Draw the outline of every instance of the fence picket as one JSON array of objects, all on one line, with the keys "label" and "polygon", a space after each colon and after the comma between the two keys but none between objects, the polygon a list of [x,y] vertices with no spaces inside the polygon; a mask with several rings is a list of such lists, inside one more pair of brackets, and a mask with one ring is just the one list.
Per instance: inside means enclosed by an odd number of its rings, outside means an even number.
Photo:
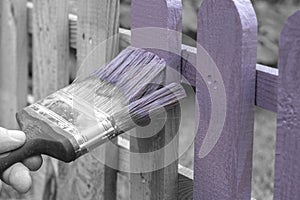
[{"label": "fence picket", "polygon": [[[77,38],[76,46],[77,48],[77,65],[80,76],[86,76],[106,62],[110,61],[118,52],[118,38],[112,38],[105,43],[106,40],[118,32],[119,22],[119,0],[88,0],[79,0],[78,5]],[[116,170],[106,166],[89,154],[70,164],[60,163],[59,169],[60,173],[58,198],[63,200],[70,199],[74,200],[79,199],[110,199],[108,200],[116,199],[116,184],[117,174]],[[107,144],[105,148],[105,162],[113,162],[118,160],[118,152],[113,146],[113,144]]]},{"label": "fence picket", "polygon": [[278,90],[277,119],[276,157],[275,162],[275,183],[274,200],[286,200],[284,199],[294,200],[299,199],[300,195],[299,186],[300,188],[300,170],[299,172],[300,161],[298,156],[300,151],[299,142],[299,134],[300,126],[299,122],[300,114],[300,94],[299,81],[300,73],[299,69],[300,59],[300,10],[288,19],[281,34],[280,42],[279,65],[278,64],[279,72]]},{"label": "fence picket", "polygon": [[28,74],[28,56],[27,52],[28,47],[27,28],[26,24],[27,20],[27,16],[26,1],[22,0],[18,1],[14,0],[5,0],[0,2],[0,21],[1,25],[0,32],[0,43],[1,47],[0,52],[0,102],[1,100],[0,109],[0,126],[3,126],[7,128],[18,128],[18,126],[15,117],[15,113],[26,105]]},{"label": "fence picket", "polygon": [[69,73],[67,65],[69,53],[68,12],[68,0],[58,1],[34,0],[33,17],[33,83],[33,89],[35,100],[37,100],[46,96],[65,86],[69,83]]},{"label": "fence picket", "polygon": [[[50,94],[65,86],[69,83],[69,69],[67,64],[69,56],[68,9],[68,0],[55,0],[51,1],[43,0],[34,0],[33,3],[34,4],[32,16],[33,38],[33,93],[35,101],[45,97]],[[58,165],[56,160],[49,158],[51,157],[43,156],[44,163],[41,169],[33,175],[34,183],[32,190],[33,199],[55,199],[57,190],[57,182],[56,173]]]},{"label": "fence picket", "polygon": [[[17,129],[18,127],[15,117],[15,113],[26,105],[28,78],[28,47],[27,28],[26,23],[27,17],[26,0],[4,0],[0,2],[0,126],[13,129]],[[18,196],[21,198],[25,198],[13,190],[12,188],[5,186],[2,190],[0,196],[1,199],[10,199]]]},{"label": "fence picket", "polygon": [[[257,37],[257,25],[256,16],[250,0],[225,0],[221,1],[215,0],[204,0],[199,11],[198,20],[198,49],[197,62],[199,73],[197,76],[197,96],[199,108],[199,122],[198,133],[195,138],[194,191],[194,199],[210,199],[223,200],[242,199],[249,200],[251,195],[252,153],[252,149],[254,114],[255,69],[256,59]],[[222,128],[222,120],[226,120]],[[222,97],[222,92],[226,93]]]},{"label": "fence picket", "polygon": [[[131,23],[132,35],[131,40],[133,46],[147,49],[153,52],[165,60],[169,66],[176,70],[175,72],[168,68],[166,76],[167,82],[180,82],[180,64],[181,59],[179,55],[181,54],[181,27],[182,5],[180,0],[171,1],[161,0],[155,0],[145,1],[133,0],[131,6]],[[161,199],[168,200],[173,200],[178,198],[178,162],[176,159],[174,162],[162,169],[151,172],[134,173],[130,174],[130,184],[131,190],[130,199],[134,200],[149,199],[157,200]],[[130,148],[131,152],[138,152],[142,153],[155,151],[164,147],[171,141],[173,142],[172,150],[166,151],[156,157],[154,156],[150,158],[154,167],[156,163],[166,163],[169,158],[178,158],[178,123],[176,118],[179,114],[179,109],[176,108],[168,112],[168,119],[163,130],[150,138],[144,139],[131,137],[130,142]],[[141,130],[137,128],[137,133],[141,134],[145,134],[145,129]],[[131,168],[135,167],[133,163],[139,162],[136,160],[133,161],[131,156]],[[173,32],[166,32],[167,29],[175,31]],[[162,47],[164,51],[158,50]],[[151,27],[151,30],[146,28]]]},{"label": "fence picket", "polygon": [[[199,125],[195,141],[195,156],[194,187],[192,177],[178,171],[178,161],[174,162],[160,170],[128,174],[111,169],[88,155],[71,164],[59,163],[45,156],[44,165],[34,176],[33,186],[30,192],[24,195],[18,194],[7,186],[1,191],[0,199],[117,199],[117,172],[130,186],[130,200],[148,199],[191,199],[194,191],[194,199],[245,199],[249,200],[251,192],[253,122],[253,103],[269,110],[278,112],[274,200],[299,199],[300,193],[298,189],[300,185],[298,134],[300,127],[298,122],[300,105],[300,90],[297,83],[300,76],[297,68],[300,62],[300,36],[299,11],[289,18],[281,35],[280,44],[279,71],[262,65],[256,64],[256,92],[255,88],[255,71],[257,36],[257,22],[250,0],[204,0],[198,14],[198,49],[181,44],[181,34],[161,30],[166,29],[181,32],[181,18],[182,6],[180,0],[132,0],[131,19],[132,31],[119,28],[119,0],[78,0],[78,16],[68,13],[68,0],[34,0],[30,3],[25,0],[1,0],[0,8],[0,125],[9,128],[18,128],[14,114],[27,104],[28,88],[28,32],[33,34],[33,91],[35,101],[69,84],[70,77],[70,65],[81,69],[80,74],[85,76],[94,69],[111,60],[122,49],[130,45],[147,49],[164,58],[169,66],[175,70],[168,69],[166,75],[166,83],[181,81],[181,74],[193,85],[197,87],[197,104],[199,108]],[[178,139],[177,135],[179,107],[167,112],[169,118],[161,132],[151,138],[143,139],[130,137],[130,141],[120,154],[111,144],[106,146],[105,154],[106,162],[115,163],[121,171],[135,168],[130,152],[143,153],[160,149],[173,140],[172,150],[166,150],[158,156],[152,156],[149,162],[154,166],[158,165],[178,156]],[[225,124],[219,138],[215,131],[221,120],[213,121],[215,114],[220,117],[223,105],[226,106]],[[222,81],[226,94],[226,100],[213,109],[222,91]],[[121,30],[120,42],[118,37],[112,38],[105,43],[101,43]],[[216,63],[217,69],[209,68],[212,60]],[[143,134],[144,129],[136,128],[137,134]],[[214,127],[213,132],[207,132],[211,123]],[[192,67],[197,62],[198,71]],[[224,79],[220,82],[218,72]],[[183,59],[174,54],[182,54]],[[150,28],[147,32],[141,28]],[[154,27],[162,29],[155,31]],[[277,97],[279,102],[273,102]],[[207,52],[209,57],[203,56]],[[158,50],[162,48],[167,51]]]}]

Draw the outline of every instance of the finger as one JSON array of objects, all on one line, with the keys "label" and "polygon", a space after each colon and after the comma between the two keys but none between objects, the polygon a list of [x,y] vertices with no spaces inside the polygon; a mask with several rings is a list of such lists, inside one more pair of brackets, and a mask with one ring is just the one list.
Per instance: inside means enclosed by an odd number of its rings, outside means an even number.
[{"label": "finger", "polygon": [[42,157],[40,156],[33,156],[35,157],[31,157],[24,160],[22,162],[29,170],[33,171],[37,171],[41,166],[43,162]]},{"label": "finger", "polygon": [[6,183],[10,185],[16,190],[21,193],[25,193],[28,192],[31,187],[32,183],[32,180],[29,171],[29,169],[25,167],[22,163],[17,163],[11,167],[3,173],[3,181]]},{"label": "finger", "polygon": [[8,130],[0,127],[0,153],[4,153],[15,149],[21,146],[25,143],[26,137],[25,133],[21,132],[23,131],[12,130]]}]

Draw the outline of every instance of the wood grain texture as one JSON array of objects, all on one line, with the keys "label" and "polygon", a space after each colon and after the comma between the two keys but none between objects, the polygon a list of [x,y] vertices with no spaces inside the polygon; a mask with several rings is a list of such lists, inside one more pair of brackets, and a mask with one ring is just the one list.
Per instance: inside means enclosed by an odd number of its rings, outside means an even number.
[{"label": "wood grain texture", "polygon": [[[201,77],[197,76],[197,96],[199,108],[198,118],[199,122],[198,132],[195,139],[194,190],[194,199],[208,199],[223,200],[242,199],[249,200],[251,195],[252,153],[252,149],[254,114],[255,76],[255,72],[257,41],[257,24],[256,17],[251,2],[247,0],[204,0],[199,11],[198,20],[198,49],[197,64],[201,73]],[[218,118],[222,113],[223,106],[216,104],[220,98],[223,83],[225,87],[226,96],[222,101],[227,100],[225,105],[226,109],[225,123],[219,136],[215,129],[208,133],[210,123],[217,118],[217,123],[221,123],[222,119]],[[210,57],[201,51],[201,45]],[[215,63],[216,67],[210,64],[211,59]],[[223,80],[219,80],[218,73],[220,73]],[[217,106],[218,109],[214,111],[212,105]],[[204,149],[203,150],[202,146],[211,148]],[[214,124],[216,126],[221,124]]]},{"label": "wood grain texture", "polygon": [[86,75],[90,74],[94,70],[98,68],[105,63],[111,61],[117,54],[119,49],[118,38],[110,38],[117,35],[119,28],[119,6],[120,2],[116,0],[108,1],[110,0],[103,0],[99,1],[93,0],[78,0],[78,9],[77,32],[77,67],[80,75]]},{"label": "wood grain texture", "polygon": [[[69,69],[67,65],[69,57],[68,10],[68,0],[33,0],[34,7],[32,8],[33,54],[33,92],[35,101],[45,97],[50,94],[65,86],[69,83]],[[34,194],[34,199],[43,199],[47,197],[49,199],[55,199],[57,190],[57,174],[55,174],[55,170],[57,167],[57,161],[44,155],[44,163],[42,167],[38,172],[34,174],[34,185],[32,189]]]},{"label": "wood grain texture", "polygon": [[[178,167],[178,195],[177,199],[182,200],[186,200],[193,199],[193,171],[179,164]],[[128,171],[130,166],[130,141],[122,136],[118,139],[119,150],[120,149],[119,159],[118,164],[119,162],[119,167],[120,173],[119,171],[120,176],[124,177],[125,179],[125,176],[127,181],[130,177],[128,178],[128,173],[123,173]],[[124,197],[125,199],[129,199],[131,197]]]},{"label": "wood grain texture", "polygon": [[[134,200],[145,199],[155,200],[172,199],[177,199],[178,195],[178,163],[177,161],[168,166],[166,166],[162,169],[158,169],[163,165],[167,156],[172,157],[177,156],[178,142],[177,140],[174,146],[172,154],[167,154],[162,150],[160,155],[154,154],[154,157],[146,156],[144,157],[142,153],[147,153],[156,151],[163,148],[171,140],[173,135],[169,132],[175,129],[167,129],[166,125],[161,131],[157,128],[157,129],[146,130],[141,128],[137,128],[137,137],[139,134],[144,135],[150,133],[155,133],[155,135],[151,137],[145,138],[131,137],[130,142],[130,151],[136,153],[141,153],[139,160],[137,160],[136,155],[134,158],[130,157],[130,168],[135,169],[138,163],[142,163],[140,166],[145,166],[145,170],[149,168],[150,165],[154,169],[150,172],[144,172],[142,167],[141,168],[139,173],[130,173],[130,186],[131,192],[130,199]],[[158,120],[152,120],[151,124],[156,124],[157,127],[161,127],[161,122]],[[170,113],[168,114],[172,115],[175,113]]]},{"label": "wood grain texture", "polygon": [[300,57],[300,11],[298,11],[288,19],[281,34],[280,42],[279,65],[278,97],[277,131],[275,170],[275,186],[274,199],[279,200],[289,199],[290,200],[295,200],[300,198],[300,193],[299,189],[300,185],[300,172],[299,168],[300,164],[299,156],[300,150],[299,142],[300,142],[299,134],[300,126],[299,122],[300,114],[300,92],[299,83],[300,73],[299,69]]},{"label": "wood grain texture", "polygon": [[[271,67],[261,65],[257,63],[256,68],[257,79],[256,84],[256,97],[255,104],[260,107],[277,113],[277,107],[276,103],[277,99],[277,88],[278,70]],[[196,80],[196,74],[194,68],[196,61],[197,48],[185,45],[181,46],[182,52],[181,71],[182,77],[181,82],[185,83],[189,83],[190,85],[195,86]],[[69,15],[70,33],[70,48],[76,49],[77,41],[77,16],[72,14]],[[131,31],[121,28],[119,29],[120,35],[120,50],[124,49],[131,44]],[[32,9],[32,4],[28,2],[29,17]],[[28,31],[31,33],[31,28],[29,23]]]},{"label": "wood grain texture", "polygon": [[27,18],[26,1],[22,0],[5,0],[0,2],[0,22],[1,26],[0,31],[0,99],[0,126],[3,126],[7,128],[17,129],[18,127],[15,117],[15,113],[26,105],[28,72],[28,43],[26,22]]},{"label": "wood grain texture", "polygon": [[[69,46],[70,48],[68,64],[69,68],[70,78],[72,80],[74,80],[76,76],[76,50],[77,30],[77,16],[76,16],[72,14],[68,14],[68,21],[69,25],[68,29],[69,37]],[[34,6],[32,2],[27,2],[27,29],[29,34],[32,34],[33,29],[33,25],[32,21],[33,15],[32,11]],[[31,57],[29,59],[30,62],[32,62]]]},{"label": "wood grain texture", "polygon": [[[131,4],[131,38],[132,46],[144,48],[165,59],[168,66],[166,77],[166,83],[180,81],[181,47],[181,36],[177,32],[181,33],[181,28],[182,6],[181,1],[177,0],[172,1],[166,0],[151,0],[145,1],[133,0]],[[178,158],[178,139],[177,134],[179,123],[178,125],[179,108],[174,108],[167,113],[168,118],[162,130],[148,130],[137,128],[137,135],[144,135],[155,131],[155,135],[146,139],[135,137],[131,137],[130,142],[130,151],[138,153],[147,153],[161,149],[161,154],[152,157],[147,160],[152,164],[154,171],[145,173],[142,168],[140,173],[130,174],[131,194],[130,199],[135,200],[144,200],[148,199],[155,200],[173,200],[178,198],[178,161],[175,159],[173,163],[166,164],[167,158]],[[135,168],[134,163],[138,162],[145,163],[145,158],[142,154],[140,161],[134,160],[130,157],[131,169]],[[162,148],[171,141],[173,141],[173,145],[171,150],[167,151]],[[161,124],[160,120],[152,120],[152,123]],[[156,169],[160,166],[166,166],[161,169]],[[172,32],[167,30],[174,30]]]},{"label": "wood grain texture", "polygon": [[[118,32],[119,24],[118,20],[119,12],[119,0],[80,0],[79,3],[78,19],[75,17],[71,18],[70,26],[72,33],[77,32],[76,46],[77,48],[77,67],[80,69],[77,75],[86,76],[100,67],[103,63],[107,62],[118,53],[118,38],[105,43],[106,40]],[[80,158],[76,161],[70,164],[59,163],[59,182],[58,199],[64,200],[67,199],[87,199],[95,200],[100,199],[111,200],[116,199],[116,184],[117,174],[116,170],[108,167],[96,159],[91,155],[87,155]],[[102,153],[105,160],[105,162],[113,162],[114,160],[118,160],[118,151],[116,151],[112,144],[107,144]],[[76,41],[72,38],[71,43],[72,44]]]},{"label": "wood grain texture", "polygon": [[57,0],[53,1],[43,0],[33,1],[34,5],[33,14],[33,68],[34,94],[35,100],[42,98],[65,86],[69,83],[69,73],[67,65],[67,62],[69,54],[69,47],[68,40],[69,42],[68,25],[68,0],[61,1]]}]

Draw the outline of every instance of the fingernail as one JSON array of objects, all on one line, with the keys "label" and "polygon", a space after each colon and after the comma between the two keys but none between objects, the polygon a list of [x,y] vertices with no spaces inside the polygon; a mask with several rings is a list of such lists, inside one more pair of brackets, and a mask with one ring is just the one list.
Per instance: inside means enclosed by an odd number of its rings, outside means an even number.
[{"label": "fingernail", "polygon": [[23,142],[26,140],[26,134],[25,136],[24,132],[15,130],[9,130],[10,137],[13,139],[18,141]]}]

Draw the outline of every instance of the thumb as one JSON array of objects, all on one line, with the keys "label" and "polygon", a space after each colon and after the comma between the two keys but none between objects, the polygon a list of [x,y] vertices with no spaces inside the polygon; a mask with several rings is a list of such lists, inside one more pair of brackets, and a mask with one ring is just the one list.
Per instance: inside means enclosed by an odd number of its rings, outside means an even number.
[{"label": "thumb", "polygon": [[21,131],[13,130],[9,130],[0,127],[0,154],[3,153],[5,153],[15,149],[21,146],[25,143],[26,137],[26,135]]}]

